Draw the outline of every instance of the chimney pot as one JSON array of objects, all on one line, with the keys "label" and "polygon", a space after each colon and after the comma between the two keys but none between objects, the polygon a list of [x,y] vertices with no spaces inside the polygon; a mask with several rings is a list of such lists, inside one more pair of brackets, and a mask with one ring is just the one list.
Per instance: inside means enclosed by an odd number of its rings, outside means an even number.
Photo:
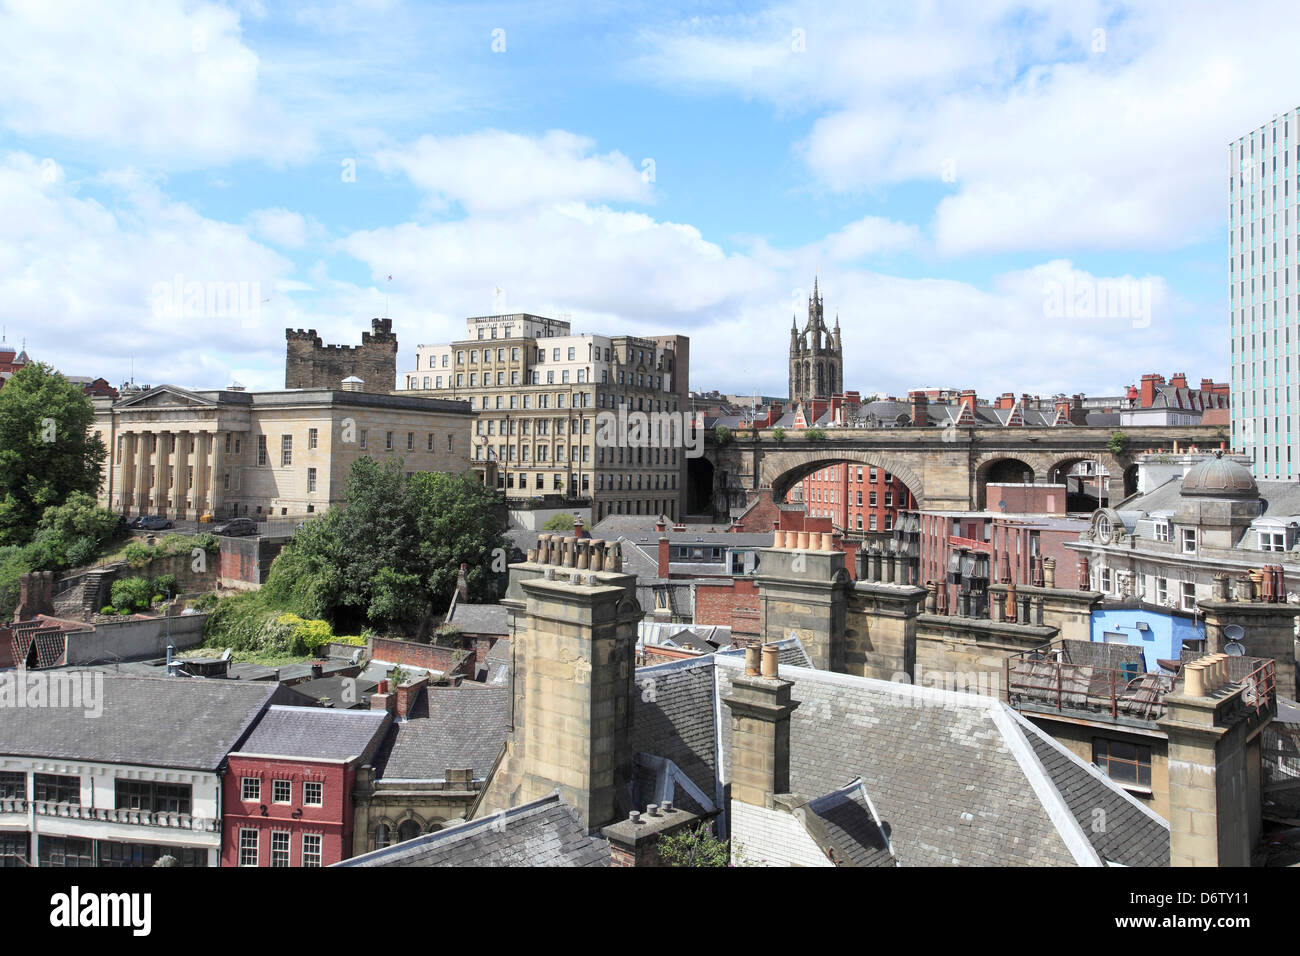
[{"label": "chimney pot", "polygon": [[765,678],[774,680],[778,678],[778,648],[773,644],[765,644],[762,648],[762,653],[761,676]]}]

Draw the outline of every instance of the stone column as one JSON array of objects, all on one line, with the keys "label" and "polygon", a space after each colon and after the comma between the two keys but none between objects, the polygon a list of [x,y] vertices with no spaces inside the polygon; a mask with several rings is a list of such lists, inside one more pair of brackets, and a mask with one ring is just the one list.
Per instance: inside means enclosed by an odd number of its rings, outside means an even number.
[{"label": "stone column", "polygon": [[191,489],[188,480],[188,473],[191,452],[190,444],[193,433],[185,428],[175,433],[176,448],[173,458],[175,477],[173,493],[174,507],[178,518],[187,519],[191,517],[190,510],[192,503]]},{"label": "stone column", "polygon": [[134,432],[122,432],[122,452],[120,456],[120,477],[119,490],[121,505],[121,511],[125,514],[134,510],[135,500],[135,490],[136,444],[138,437]]},{"label": "stone column", "polygon": [[173,436],[171,432],[161,431],[156,434],[155,440],[156,452],[153,506],[156,514],[167,514],[167,500],[171,491],[168,476],[168,469],[171,459],[171,450],[170,446]]},{"label": "stone column", "polygon": [[225,433],[219,430],[212,433],[209,451],[209,459],[211,471],[210,484],[210,512],[216,517],[224,506],[225,501],[224,468],[225,464],[224,449]]},{"label": "stone column", "polygon": [[208,456],[210,452],[211,438],[211,433],[207,431],[199,431],[196,436],[196,445],[194,459],[194,485],[193,498],[196,516],[200,516],[209,513],[208,499],[210,482],[208,474]]},{"label": "stone column", "polygon": [[137,433],[136,479],[135,483],[136,493],[136,507],[139,513],[143,514],[148,513],[148,498],[152,472],[149,466],[149,461],[151,438],[152,433],[144,430]]}]

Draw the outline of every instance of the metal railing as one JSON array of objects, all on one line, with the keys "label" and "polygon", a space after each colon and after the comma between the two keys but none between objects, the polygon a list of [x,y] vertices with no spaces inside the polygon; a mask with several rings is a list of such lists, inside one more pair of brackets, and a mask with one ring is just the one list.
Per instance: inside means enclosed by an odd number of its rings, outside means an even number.
[{"label": "metal railing", "polygon": [[1040,652],[1029,652],[1004,659],[1004,681],[1007,702],[1013,706],[1039,706],[1062,712],[1071,711],[1151,721],[1164,713],[1163,697],[1173,689],[1176,678],[1165,675],[1067,663],[1046,656]]}]

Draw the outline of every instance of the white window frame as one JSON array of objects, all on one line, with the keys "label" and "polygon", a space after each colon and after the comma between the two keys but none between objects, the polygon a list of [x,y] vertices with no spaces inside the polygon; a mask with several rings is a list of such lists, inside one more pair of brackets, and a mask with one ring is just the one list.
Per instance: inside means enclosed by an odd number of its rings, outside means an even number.
[{"label": "white window frame", "polygon": [[[245,776],[241,778],[241,802],[247,802],[260,803],[261,795],[261,779],[258,777],[251,777]],[[250,796],[250,789],[252,792]]]},{"label": "white window frame", "polygon": [[[238,866],[243,867],[258,867],[260,857],[260,831],[255,828],[239,828],[239,845]],[[247,862],[250,851],[252,862]]]},{"label": "white window frame", "polygon": [[1194,528],[1182,528],[1180,531],[1180,543],[1181,553],[1188,554],[1194,554],[1197,550],[1197,530]]},{"label": "white window frame", "polygon": [[291,863],[291,855],[292,835],[290,831],[271,830],[270,857],[270,867],[289,867]]},{"label": "white window frame", "polygon": [[322,867],[322,858],[323,840],[321,834],[303,833],[302,838],[302,867]]},{"label": "white window frame", "polygon": [[1171,539],[1171,523],[1166,519],[1157,519],[1153,525],[1153,532],[1154,540],[1160,542],[1169,542]]},{"label": "white window frame", "polygon": [[[272,804],[285,805],[292,803],[292,793],[293,789],[291,780],[277,778],[272,780]],[[281,800],[277,795],[282,785],[288,788],[288,796]]]},{"label": "white window frame", "polygon": [[[1195,590],[1195,582],[1180,582],[1180,606],[1183,610],[1192,611],[1196,610],[1197,604]],[[1188,591],[1190,588],[1190,604]]]},{"label": "white window frame", "polygon": [[[303,784],[303,806],[319,807],[323,806],[323,782],[315,781],[305,781]],[[311,797],[313,790],[318,797],[314,801]]]}]

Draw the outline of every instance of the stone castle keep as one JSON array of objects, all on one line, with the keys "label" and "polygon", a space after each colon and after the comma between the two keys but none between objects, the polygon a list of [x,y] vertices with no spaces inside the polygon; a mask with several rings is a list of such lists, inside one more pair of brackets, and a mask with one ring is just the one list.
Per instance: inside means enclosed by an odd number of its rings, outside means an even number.
[{"label": "stone castle keep", "polygon": [[345,378],[356,377],[363,381],[358,390],[385,394],[394,392],[397,378],[396,367],[398,347],[397,337],[388,318],[373,318],[371,332],[363,332],[361,346],[325,345],[314,329],[286,329],[285,389],[325,388],[340,389]]}]

